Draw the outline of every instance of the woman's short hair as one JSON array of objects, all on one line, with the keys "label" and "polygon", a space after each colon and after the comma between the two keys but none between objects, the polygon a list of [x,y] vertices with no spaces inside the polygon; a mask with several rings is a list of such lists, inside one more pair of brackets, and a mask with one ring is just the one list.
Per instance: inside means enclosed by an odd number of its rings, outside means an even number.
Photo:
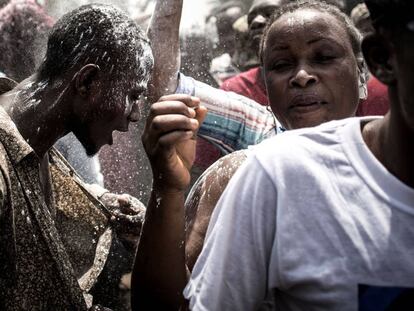
[{"label": "woman's short hair", "polygon": [[313,9],[321,12],[325,12],[333,16],[339,20],[344,26],[346,30],[349,37],[354,54],[358,58],[362,58],[362,52],[361,48],[362,36],[357,28],[353,24],[347,15],[340,11],[336,6],[326,3],[322,1],[310,0],[305,0],[301,1],[296,1],[283,6],[277,9],[271,17],[268,22],[263,34],[261,42],[259,54],[263,65],[263,54],[265,46],[266,41],[271,27],[280,17],[287,13],[291,13],[303,9]]},{"label": "woman's short hair", "polygon": [[263,34],[260,46],[260,50],[259,53],[261,65],[263,66],[263,55],[268,35],[273,24],[282,16],[287,13],[291,13],[303,9],[312,9],[320,12],[327,13],[335,17],[338,21],[342,23],[348,35],[352,48],[354,54],[358,64],[361,84],[365,84],[368,79],[368,70],[364,60],[361,47],[362,39],[362,35],[352,22],[348,16],[335,6],[322,1],[310,0],[303,0],[301,1],[296,1],[283,6],[277,9],[268,21]]}]

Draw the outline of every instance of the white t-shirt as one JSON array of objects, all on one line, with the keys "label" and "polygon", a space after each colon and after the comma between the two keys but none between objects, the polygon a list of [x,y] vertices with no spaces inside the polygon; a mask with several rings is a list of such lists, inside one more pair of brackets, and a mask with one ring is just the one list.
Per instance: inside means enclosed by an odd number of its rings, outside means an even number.
[{"label": "white t-shirt", "polygon": [[370,118],[354,118],[324,124],[320,127],[289,132],[269,139],[257,146],[230,182],[213,213],[203,250],[194,268],[191,279],[184,292],[192,310],[257,310],[269,292],[273,293],[275,310],[361,310],[405,310],[400,308],[390,309],[408,297],[413,309],[414,268],[414,190],[389,173],[373,155],[364,142],[361,133],[361,124]]}]

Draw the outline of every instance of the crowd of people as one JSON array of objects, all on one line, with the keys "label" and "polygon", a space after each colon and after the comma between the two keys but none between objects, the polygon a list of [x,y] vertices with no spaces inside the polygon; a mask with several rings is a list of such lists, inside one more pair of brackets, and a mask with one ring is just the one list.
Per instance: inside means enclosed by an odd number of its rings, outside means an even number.
[{"label": "crowd of people", "polygon": [[[402,311],[414,309],[414,169],[414,59],[414,2],[407,0],[367,0],[352,7],[344,0],[286,0],[222,1],[207,15],[206,24],[215,30],[216,39],[206,38],[202,49],[208,49],[208,66],[188,63],[190,44],[180,34],[183,0],[157,0],[151,19],[133,19],[115,6],[100,4],[83,5],[54,20],[42,5],[33,0],[0,1],[0,157],[0,310],[377,310]],[[149,159],[153,181],[140,181],[140,172],[129,160],[138,154]],[[136,199],[139,181],[150,189],[148,203]],[[113,146],[115,131],[121,139]]]}]

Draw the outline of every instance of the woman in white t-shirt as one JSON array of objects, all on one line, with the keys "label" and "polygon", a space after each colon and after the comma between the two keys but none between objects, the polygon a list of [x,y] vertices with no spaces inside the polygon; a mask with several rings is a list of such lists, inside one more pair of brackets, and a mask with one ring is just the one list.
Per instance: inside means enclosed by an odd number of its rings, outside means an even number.
[{"label": "woman in white t-shirt", "polygon": [[[372,16],[375,32],[363,41],[364,54],[373,75],[388,86],[391,109],[385,117],[353,118],[329,122],[318,127],[293,131],[270,139],[257,146],[229,183],[212,215],[203,249],[194,267],[184,294],[193,310],[255,310],[262,306],[263,300],[269,292],[273,294],[271,308],[278,310],[333,310],[337,311],[368,310],[411,310],[414,306],[414,265],[413,261],[414,237],[414,62],[412,56],[414,52],[414,2],[407,0],[365,0]],[[307,22],[314,12],[300,9],[285,16],[291,28],[310,26]],[[283,69],[286,63],[275,61],[275,68]],[[314,28],[308,27],[311,43]],[[287,47],[282,45],[275,48],[283,50]]]},{"label": "woman in white t-shirt", "polygon": [[[203,245],[206,230],[215,205],[230,178],[245,159],[245,152],[235,153],[221,160],[203,176],[187,200],[187,224],[185,220],[184,199],[185,191],[189,181],[189,172],[194,154],[194,141],[191,136],[197,130],[199,122],[194,122],[193,118],[202,119],[203,110],[193,109],[200,102],[196,99],[181,95],[167,96],[152,106],[152,114],[148,120],[143,140],[153,168],[154,180],[152,197],[148,205],[147,214],[135,263],[133,283],[133,302],[142,307],[174,308],[186,302],[181,293],[187,281],[187,271],[191,271]],[[260,54],[271,108],[286,129],[293,129],[314,126],[327,121],[346,118],[354,115],[359,101],[366,96],[365,80],[366,74],[360,44],[361,36],[348,18],[335,7],[319,2],[312,1],[304,3],[293,3],[277,11],[270,21],[265,31]]]}]

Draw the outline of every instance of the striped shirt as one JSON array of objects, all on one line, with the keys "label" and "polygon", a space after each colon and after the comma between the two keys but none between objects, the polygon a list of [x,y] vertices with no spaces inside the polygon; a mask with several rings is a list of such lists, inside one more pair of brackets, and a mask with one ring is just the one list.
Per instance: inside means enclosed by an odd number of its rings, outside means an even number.
[{"label": "striped shirt", "polygon": [[208,113],[199,131],[198,135],[204,138],[219,148],[225,154],[238,150],[248,148],[248,146],[257,144],[265,139],[283,131],[283,130],[273,113],[254,101],[238,94],[217,89],[180,73],[178,86],[176,92],[178,94],[186,94],[200,98],[202,104],[208,109]]}]

